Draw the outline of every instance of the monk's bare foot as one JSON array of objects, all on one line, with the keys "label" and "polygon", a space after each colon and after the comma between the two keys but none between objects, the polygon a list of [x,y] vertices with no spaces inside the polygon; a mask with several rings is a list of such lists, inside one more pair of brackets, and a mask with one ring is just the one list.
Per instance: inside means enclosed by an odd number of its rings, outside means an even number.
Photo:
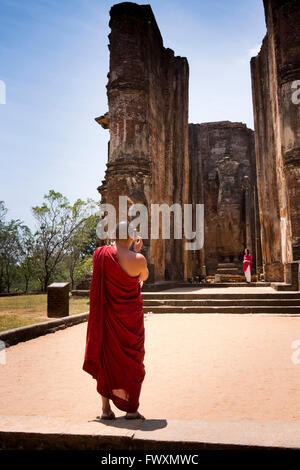
[{"label": "monk's bare foot", "polygon": [[115,419],[115,415],[111,409],[110,406],[108,407],[104,407],[102,408],[102,412],[101,419]]},{"label": "monk's bare foot", "polygon": [[102,414],[100,417],[101,419],[105,419],[109,420],[111,419],[115,419],[115,416],[112,410],[111,409],[110,402],[108,398],[101,395],[102,403]]},{"label": "monk's bare foot", "polygon": [[111,420],[115,419],[115,415],[112,410],[109,412],[105,412],[105,413],[103,412],[100,418],[104,420]]},{"label": "monk's bare foot", "polygon": [[138,412],[131,413],[127,413],[125,417],[125,419],[140,419],[145,420],[145,417],[142,415],[137,411]]}]

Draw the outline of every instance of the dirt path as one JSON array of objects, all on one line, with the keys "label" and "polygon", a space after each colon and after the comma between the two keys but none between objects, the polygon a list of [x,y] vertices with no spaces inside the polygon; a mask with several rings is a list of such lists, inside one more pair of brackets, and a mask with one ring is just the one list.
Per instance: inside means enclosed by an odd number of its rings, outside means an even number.
[{"label": "dirt path", "polygon": [[[233,420],[300,421],[300,364],[296,365],[291,361],[292,350],[291,342],[300,338],[300,317],[261,315],[211,315],[189,314],[149,315],[145,317],[146,337],[146,375],[141,396],[141,410],[147,418],[222,420]],[[8,348],[6,352],[6,365],[0,365],[0,415],[37,415],[71,417],[77,420],[92,419],[99,414],[100,401],[96,389],[96,382],[81,369],[82,365],[87,324],[85,323]],[[118,416],[125,414],[113,408]]]}]

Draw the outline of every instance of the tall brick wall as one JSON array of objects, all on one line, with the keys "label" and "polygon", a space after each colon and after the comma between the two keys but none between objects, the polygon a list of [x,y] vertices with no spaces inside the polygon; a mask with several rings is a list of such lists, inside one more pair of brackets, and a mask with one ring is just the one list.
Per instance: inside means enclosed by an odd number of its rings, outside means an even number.
[{"label": "tall brick wall", "polygon": [[256,235],[258,230],[255,215],[257,204],[255,197],[256,187],[256,168],[254,146],[254,134],[252,130],[247,128],[245,124],[225,121],[197,124],[189,124],[190,190],[189,198],[192,203],[204,203],[205,229],[205,241],[204,248],[199,252],[190,253],[190,265],[191,275],[198,271],[201,275],[215,273],[219,263],[232,262],[241,265],[243,252],[247,246],[252,254],[254,271],[256,266]]},{"label": "tall brick wall", "polygon": [[[148,206],[152,203],[183,204],[188,202],[188,87],[189,69],[187,59],[175,56],[173,50],[165,48],[155,19],[150,6],[124,2],[113,6],[110,11],[110,24],[111,32],[109,36],[110,66],[107,89],[109,112],[96,120],[110,131],[110,139],[107,168],[105,180],[99,188],[103,202],[108,202],[118,207],[118,195],[127,195],[132,203],[142,203]],[[146,250],[152,280],[175,279],[183,278],[186,270],[186,261],[181,240],[159,240],[145,240]]]},{"label": "tall brick wall", "polygon": [[266,280],[284,281],[284,264],[300,260],[300,105],[293,102],[292,97],[295,90],[292,86],[295,81],[300,79],[300,5],[298,0],[264,0],[267,29],[267,34],[263,41],[260,53],[251,60],[251,66],[256,148],[258,196],[260,211],[262,254],[264,270]]},{"label": "tall brick wall", "polygon": [[102,196],[102,202],[108,202],[118,207],[118,195],[128,195],[130,203],[157,204],[171,204],[203,203],[205,207],[205,240],[203,249],[189,252],[184,249],[184,239],[174,240],[172,230],[170,240],[145,240],[146,250],[152,281],[186,279],[195,275],[215,274],[218,263],[233,262],[241,265],[241,255],[246,245],[250,248],[256,265],[256,251],[260,248],[253,132],[241,123],[222,122],[188,125],[188,89],[189,69],[187,59],[175,56],[171,49],[165,48],[156,22],[150,6],[125,2],[112,6],[110,13],[110,65],[107,88],[109,112],[95,120],[110,132],[107,169],[104,181],[98,189]]}]

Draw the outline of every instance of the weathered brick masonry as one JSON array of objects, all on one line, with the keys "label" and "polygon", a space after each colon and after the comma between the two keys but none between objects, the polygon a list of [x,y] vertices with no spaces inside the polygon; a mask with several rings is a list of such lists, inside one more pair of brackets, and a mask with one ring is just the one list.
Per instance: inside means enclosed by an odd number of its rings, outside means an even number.
[{"label": "weathered brick masonry", "polygon": [[[103,202],[109,202],[118,207],[118,194],[127,195],[132,202],[146,204],[148,208],[151,203],[166,203],[171,205],[175,202],[182,204],[188,203],[188,180],[189,174],[188,151],[188,83],[189,69],[187,59],[175,56],[172,50],[164,47],[160,32],[150,6],[126,2],[112,6],[110,13],[110,68],[107,87],[109,113],[97,119],[100,124],[110,129],[110,139],[107,168],[105,180],[99,189]],[[145,241],[152,280],[181,279],[185,276],[186,262],[181,240],[158,240]]]},{"label": "weathered brick masonry", "polygon": [[109,202],[118,207],[118,195],[127,195],[131,202],[144,204],[149,208],[151,203],[168,204],[204,203],[205,207],[205,240],[203,249],[193,252],[186,252],[183,240],[146,240],[146,253],[150,267],[151,280],[177,280],[199,275],[214,274],[220,267],[241,266],[241,255],[245,246],[250,247],[254,260],[253,267],[259,274],[262,266],[267,281],[287,281],[297,270],[290,264],[300,259],[300,191],[299,187],[300,169],[300,108],[292,99],[294,81],[300,79],[300,23],[299,2],[295,0],[265,0],[267,32],[259,55],[251,60],[255,130],[255,151],[253,131],[241,123],[223,122],[196,124],[188,124],[188,90],[189,68],[187,58],[175,56],[172,50],[164,47],[161,35],[150,6],[126,2],[114,5],[110,12],[110,66],[107,89],[109,111],[95,120],[110,132],[106,178],[98,189],[104,202]]},{"label": "weathered brick masonry", "polygon": [[251,65],[255,130],[255,143],[256,149],[258,193],[260,212],[261,234],[263,265],[266,280],[282,281],[288,277],[287,270],[291,269],[290,263],[300,261],[300,105],[293,98],[295,81],[300,79],[300,4],[298,0],[264,0],[267,31],[260,52],[257,57],[252,58]]},{"label": "weathered brick masonry", "polygon": [[244,248],[248,247],[252,253],[254,271],[257,263],[259,268],[261,262],[260,257],[256,260],[256,250],[260,255],[260,244],[257,248],[257,234],[259,242],[259,227],[256,222],[255,213],[257,209],[256,190],[256,170],[254,146],[254,132],[244,124],[226,121],[198,124],[189,124],[190,187],[190,199],[191,203],[203,202],[205,210],[205,242],[203,250],[199,252],[195,251],[190,254],[190,264],[193,274],[201,267],[201,274],[215,274],[220,263],[226,271],[226,265],[234,264],[241,267],[242,257]]}]

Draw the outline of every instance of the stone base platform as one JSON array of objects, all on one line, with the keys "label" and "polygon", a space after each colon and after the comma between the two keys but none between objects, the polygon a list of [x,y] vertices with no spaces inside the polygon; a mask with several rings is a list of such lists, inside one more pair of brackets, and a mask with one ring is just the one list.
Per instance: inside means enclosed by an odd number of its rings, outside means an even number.
[{"label": "stone base platform", "polygon": [[[300,417],[299,364],[294,362],[296,350],[292,346],[299,337],[300,317],[296,315],[276,314],[261,315],[205,314],[145,314],[145,366],[146,374],[141,393],[140,410],[146,417],[146,421],[125,421],[123,412],[111,405],[117,419],[113,421],[99,422],[100,398],[96,390],[96,382],[82,370],[87,324],[83,323],[9,347],[5,352],[0,369],[0,449],[16,448],[71,449],[156,449],[216,448],[234,446],[299,448]],[[287,296],[287,293],[273,293],[271,288],[263,288],[262,296]],[[208,300],[215,296],[214,289],[207,289]],[[249,291],[248,296],[258,288],[240,289]],[[175,294],[162,292],[159,297]],[[190,294],[180,292],[181,296]]]},{"label": "stone base platform", "polygon": [[[209,283],[213,283],[217,284],[222,283],[232,283],[236,284],[237,283],[241,284],[242,283],[247,285],[246,281],[245,280],[245,276],[240,274],[223,274],[219,273],[215,274],[215,276],[207,276],[206,281]],[[258,279],[256,275],[252,275],[251,278],[251,282],[254,283],[258,282]]]},{"label": "stone base platform", "polygon": [[279,422],[241,421],[219,421],[183,420],[150,419],[129,421],[122,418],[107,422],[97,419],[86,422],[77,422],[64,418],[40,416],[0,416],[0,450],[150,450],[204,450],[291,449],[300,449],[300,423]]},{"label": "stone base platform", "polygon": [[217,267],[216,274],[225,275],[223,274],[228,274],[235,275],[242,274],[241,264],[226,262],[228,263],[219,263]]},{"label": "stone base platform", "polygon": [[[205,278],[207,282],[196,282],[194,283],[178,281],[168,281],[148,284],[146,283],[143,285],[142,292],[158,292],[176,288],[202,288],[204,289],[208,287],[210,288],[235,287],[268,287],[270,286],[277,290],[291,290],[291,286],[289,284],[281,283],[286,287],[277,288],[274,283],[268,282],[255,281],[255,277],[251,283],[245,282],[245,278],[241,277],[240,279],[235,281],[234,283],[227,279],[221,282],[215,283],[214,280],[214,276]],[[71,291],[72,296],[81,297],[89,297],[90,291],[88,290],[80,290],[76,289]]]}]

